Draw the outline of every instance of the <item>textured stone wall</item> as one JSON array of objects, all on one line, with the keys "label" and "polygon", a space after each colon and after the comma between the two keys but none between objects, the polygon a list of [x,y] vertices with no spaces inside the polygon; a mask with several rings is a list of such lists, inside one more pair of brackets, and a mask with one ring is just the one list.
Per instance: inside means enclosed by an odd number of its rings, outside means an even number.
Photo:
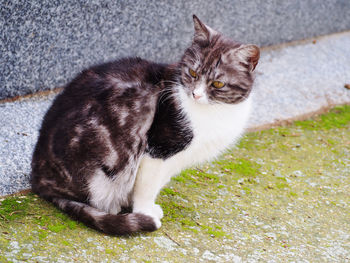
[{"label": "textured stone wall", "polygon": [[256,0],[252,1],[236,0],[194,0],[162,1],[158,0],[146,1],[141,0],[125,1],[78,1],[64,0],[60,1],[48,0],[0,0],[0,99],[26,94],[45,89],[52,89],[65,83],[87,66],[123,56],[138,56],[157,61],[171,62],[179,58],[182,52],[191,39],[193,30],[192,15],[194,13],[210,26],[242,42],[250,42],[263,46],[322,35],[346,30],[350,30],[350,0],[332,0],[328,1],[316,0]]}]

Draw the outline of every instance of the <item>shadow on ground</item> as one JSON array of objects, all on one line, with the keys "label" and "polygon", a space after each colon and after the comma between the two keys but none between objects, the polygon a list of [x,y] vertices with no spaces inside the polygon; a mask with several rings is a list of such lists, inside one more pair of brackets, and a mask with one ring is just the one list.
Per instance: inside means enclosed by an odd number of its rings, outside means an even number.
[{"label": "shadow on ground", "polygon": [[350,106],[341,106],[335,108],[326,114],[307,121],[297,122],[291,125],[247,134],[236,147],[224,154],[219,160],[181,173],[162,191],[158,201],[165,213],[162,228],[154,233],[142,233],[127,237],[110,237],[90,229],[72,220],[51,205],[32,194],[11,196],[1,200],[0,211],[0,261],[17,262],[69,262],[75,261],[106,262],[242,262],[254,262],[272,260],[315,262],[331,261],[344,262],[350,260]]}]

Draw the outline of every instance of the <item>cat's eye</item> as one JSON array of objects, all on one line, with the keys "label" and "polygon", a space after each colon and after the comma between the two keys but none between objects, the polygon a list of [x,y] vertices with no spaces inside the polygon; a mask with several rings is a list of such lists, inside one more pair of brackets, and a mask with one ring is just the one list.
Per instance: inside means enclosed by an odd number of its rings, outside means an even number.
[{"label": "cat's eye", "polygon": [[212,84],[213,87],[217,88],[221,88],[225,86],[226,85],[222,82],[218,81],[213,81]]},{"label": "cat's eye", "polygon": [[190,69],[189,70],[190,75],[194,78],[197,78],[198,76],[196,72],[194,70]]}]

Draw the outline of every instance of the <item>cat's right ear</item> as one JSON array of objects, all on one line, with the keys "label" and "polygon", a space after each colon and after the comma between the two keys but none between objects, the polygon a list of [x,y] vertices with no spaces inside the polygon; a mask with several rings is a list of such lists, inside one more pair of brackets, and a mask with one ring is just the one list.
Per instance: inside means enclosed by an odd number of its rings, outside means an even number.
[{"label": "cat's right ear", "polygon": [[195,29],[194,38],[194,42],[199,44],[202,46],[206,46],[209,44],[210,38],[210,29],[203,23],[202,23],[196,15],[193,15],[194,29]]},{"label": "cat's right ear", "polygon": [[249,66],[249,71],[253,71],[257,65],[260,57],[260,48],[255,45],[250,44],[246,45],[243,45],[236,50],[235,52],[239,57],[242,60],[247,62]]}]

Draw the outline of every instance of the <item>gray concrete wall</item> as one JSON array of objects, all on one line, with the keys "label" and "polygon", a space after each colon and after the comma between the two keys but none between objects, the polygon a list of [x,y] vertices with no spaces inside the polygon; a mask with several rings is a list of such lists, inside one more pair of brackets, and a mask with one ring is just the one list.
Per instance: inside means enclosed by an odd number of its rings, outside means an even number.
[{"label": "gray concrete wall", "polygon": [[209,0],[149,1],[136,0],[132,1],[95,1],[11,0],[0,0],[0,99],[26,94],[45,89],[52,89],[67,82],[82,69],[90,65],[110,60],[122,56],[140,56],[152,60],[170,62],[179,58],[182,52],[191,39],[193,30],[192,25],[192,13],[196,14],[210,26],[242,42],[250,42],[263,46],[318,36],[350,29],[350,0],[256,0],[252,1],[236,0],[213,1]]}]

